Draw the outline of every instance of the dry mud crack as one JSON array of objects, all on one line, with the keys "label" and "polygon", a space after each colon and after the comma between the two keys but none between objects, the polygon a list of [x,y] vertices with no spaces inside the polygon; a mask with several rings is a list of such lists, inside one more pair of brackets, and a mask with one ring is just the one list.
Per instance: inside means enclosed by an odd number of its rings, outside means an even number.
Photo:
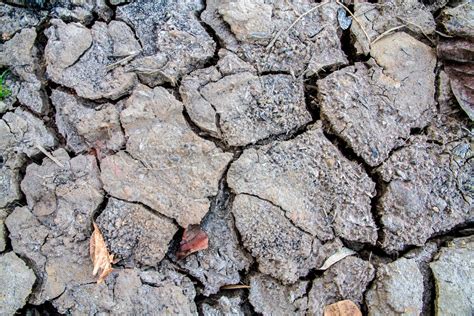
[{"label": "dry mud crack", "polygon": [[[472,67],[474,7],[470,1],[401,1],[219,0],[163,1],[141,0],[80,1],[58,0],[8,0],[0,4],[0,70],[4,75],[0,89],[0,315],[39,314],[323,315],[324,307],[342,300],[351,300],[367,315],[472,315],[474,311],[474,253],[473,220],[474,176],[472,122]],[[88,250],[93,221],[99,226],[109,250],[114,255],[113,272],[99,285]],[[176,255],[183,233],[189,225],[199,225],[209,238],[208,247],[179,260]],[[465,70],[462,80],[452,75]],[[347,10],[354,14],[350,26]]]}]

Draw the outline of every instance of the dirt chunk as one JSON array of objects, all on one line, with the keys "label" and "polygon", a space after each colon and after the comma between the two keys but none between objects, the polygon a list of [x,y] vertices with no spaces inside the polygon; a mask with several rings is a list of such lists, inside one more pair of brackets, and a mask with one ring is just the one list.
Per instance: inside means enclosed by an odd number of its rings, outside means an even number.
[{"label": "dirt chunk", "polygon": [[447,34],[456,36],[472,38],[474,37],[474,4],[468,1],[451,8],[447,7],[443,9],[440,16],[441,24]]},{"label": "dirt chunk", "polygon": [[311,121],[311,114],[306,110],[302,81],[284,74],[258,76],[250,65],[245,63],[232,53],[222,53],[223,57],[215,67],[197,71],[184,79],[180,89],[184,104],[192,120],[200,127],[231,146],[243,146],[274,135],[291,132]]},{"label": "dirt chunk", "polygon": [[231,297],[225,296],[221,296],[217,301],[213,302],[207,302],[202,304],[200,309],[203,315],[210,316],[220,316],[229,315],[240,316],[244,316],[245,314],[241,307],[242,300],[239,296]]},{"label": "dirt chunk", "polygon": [[121,113],[121,119],[127,139],[126,150],[105,158],[101,164],[101,175],[105,190],[113,196],[129,201],[141,202],[166,216],[176,219],[183,228],[191,224],[198,224],[208,211],[210,203],[208,197],[217,195],[218,181],[233,155],[220,151],[212,142],[199,138],[187,124],[182,114],[183,105],[162,87],[151,89],[145,86],[139,86],[125,103],[125,108]]},{"label": "dirt chunk", "polygon": [[[49,111],[49,104],[41,82],[36,73],[38,72],[40,67],[37,55],[37,48],[34,46],[37,35],[35,28],[25,28],[18,32],[8,41],[0,45],[0,68],[7,68],[12,72],[9,76],[14,75],[18,81],[17,83],[18,87],[12,86],[12,96],[15,96],[18,101],[32,110],[38,113],[44,114]],[[6,82],[9,84],[12,82]]]},{"label": "dirt chunk", "polygon": [[268,201],[281,208],[284,212],[284,216],[301,229],[322,241],[330,240],[336,237],[341,237],[351,241],[375,243],[377,236],[376,227],[370,212],[370,202],[374,192],[375,186],[361,167],[343,157],[335,146],[324,136],[320,124],[316,124],[311,129],[291,140],[279,142],[264,146],[259,149],[249,149],[244,151],[240,158],[231,165],[227,178],[230,187],[234,192],[253,195]]},{"label": "dirt chunk", "polygon": [[265,316],[270,315],[305,315],[307,307],[307,301],[306,292],[308,281],[302,281],[290,286],[284,286],[276,280],[268,276],[261,274],[256,274],[250,277],[250,289],[249,300],[256,312],[260,313]]},{"label": "dirt chunk", "polygon": [[[182,260],[178,260],[177,264],[191,275],[199,279],[204,286],[203,295],[208,295],[217,293],[222,286],[242,282],[239,271],[248,270],[253,260],[250,255],[243,250],[239,242],[234,226],[234,221],[228,204],[224,201],[211,206],[210,211],[203,220],[201,226],[203,230],[207,233],[209,240],[209,245],[207,250],[198,252]],[[217,200],[224,199],[221,193],[217,196]]]},{"label": "dirt chunk", "polygon": [[322,315],[325,306],[346,299],[352,301],[360,307],[363,299],[363,295],[366,289],[375,276],[375,270],[371,263],[355,257],[347,257],[330,267],[322,276],[313,280],[312,288],[308,295],[308,313],[312,315]]},{"label": "dirt chunk", "polygon": [[273,71],[282,71],[299,75],[303,74],[310,76],[323,70],[346,64],[347,60],[345,55],[341,48],[340,37],[341,32],[338,31],[337,12],[339,6],[335,3],[326,4],[306,15],[293,25],[299,16],[313,8],[317,5],[308,0],[299,1],[293,4],[285,1],[257,1],[249,0],[227,1],[213,0],[207,2],[206,8],[201,17],[204,21],[213,28],[225,48],[236,53],[239,57],[255,66],[260,72]]},{"label": "dirt chunk", "polygon": [[202,1],[193,0],[184,2],[175,0],[164,2],[140,0],[117,8],[117,19],[122,20],[133,27],[140,42],[143,46],[143,52],[131,63],[127,69],[136,73],[144,83],[153,87],[167,82],[175,85],[180,77],[203,65],[214,55],[216,44],[205,30],[196,17],[198,11],[203,9]]},{"label": "dirt chunk", "polygon": [[7,230],[6,232],[4,221],[8,214],[6,210],[4,209],[0,209],[0,252],[2,252],[6,249],[7,243]]},{"label": "dirt chunk", "polygon": [[361,156],[369,165],[376,166],[383,162],[389,155],[392,149],[402,145],[410,134],[411,128],[424,128],[435,113],[434,93],[436,56],[431,48],[404,33],[398,33],[388,36],[375,43],[370,54],[375,58],[367,64],[358,63],[354,65],[335,72],[322,80],[318,81],[319,92],[318,96],[321,106],[321,114],[324,120],[328,122],[333,132],[345,140],[357,155]]},{"label": "dirt chunk", "polygon": [[36,279],[34,272],[13,252],[8,252],[0,256],[0,281],[2,285],[0,289],[0,313],[3,315],[14,315],[17,310],[24,306],[29,295],[32,289]]},{"label": "dirt chunk", "polygon": [[381,215],[382,229],[382,246],[389,252],[401,250],[410,245],[422,246],[426,240],[435,234],[446,231],[464,222],[472,221],[474,216],[471,204],[474,196],[472,190],[472,151],[468,139],[461,139],[444,146],[429,142],[421,137],[416,137],[411,145],[396,152],[377,171],[388,185],[377,208]]},{"label": "dirt chunk", "polygon": [[291,221],[286,217],[283,210],[269,202],[247,194],[238,194],[235,199],[232,208],[236,226],[241,236],[243,244],[257,260],[259,271],[278,279],[286,284],[296,282],[298,278],[307,274],[310,269],[321,265],[326,258],[326,252],[321,250],[327,247],[334,247],[333,252],[337,251],[338,243],[324,245],[316,238],[293,225]]},{"label": "dirt chunk", "polygon": [[448,314],[459,315],[468,315],[472,313],[474,305],[474,269],[472,263],[474,260],[474,240],[473,236],[462,238],[458,238],[448,243],[447,247],[442,247],[435,260],[430,265],[434,276],[436,287],[435,313],[438,315]]},{"label": "dirt chunk", "polygon": [[60,20],[52,20],[52,26],[46,31],[48,42],[45,49],[45,56],[47,67],[47,74],[49,78],[57,83],[75,90],[78,96],[92,100],[105,98],[114,100],[130,92],[136,83],[136,75],[125,71],[121,65],[111,66],[118,60],[141,51],[141,46],[135,38],[132,30],[125,23],[118,21],[113,21],[108,24],[101,22],[97,22],[89,29],[77,23],[65,23]]},{"label": "dirt chunk", "polygon": [[155,266],[163,259],[168,249],[168,245],[171,240],[178,229],[171,220],[159,215],[154,214],[141,205],[126,202],[110,198],[105,209],[97,219],[97,223],[104,237],[110,252],[113,253],[115,258],[123,260],[125,264],[133,266],[139,265]]},{"label": "dirt chunk", "polygon": [[[382,3],[359,2],[354,4],[354,14],[358,19],[359,23],[352,23],[351,32],[355,40],[354,46],[359,54],[368,54],[371,48],[369,44],[378,38],[379,35],[393,28],[404,25],[410,32],[418,35],[419,39],[424,38],[425,34],[430,35],[434,33],[436,29],[436,24],[430,10],[417,0],[389,0]],[[366,33],[360,27],[362,26]],[[366,34],[370,37],[368,40]]]},{"label": "dirt chunk", "polygon": [[400,258],[394,262],[378,267],[376,280],[366,295],[367,304],[369,311],[369,315],[387,315],[392,314],[421,315],[423,304],[423,278],[421,273],[415,260],[409,260],[404,258]]},{"label": "dirt chunk", "polygon": [[68,147],[72,149],[75,153],[80,153],[93,148],[102,156],[111,152],[118,151],[125,143],[125,138],[120,125],[119,116],[119,112],[115,106],[109,103],[97,105],[93,104],[57,89],[52,91],[51,98],[53,104],[56,110],[56,122],[59,131],[66,139]]},{"label": "dirt chunk", "polygon": [[52,17],[59,18],[67,22],[78,22],[85,25],[92,23],[94,19],[99,18],[103,21],[109,22],[113,15],[112,9],[108,6],[106,0],[85,1],[65,0],[52,0],[50,2],[52,7],[50,14]]},{"label": "dirt chunk", "polygon": [[0,6],[0,34],[3,41],[10,39],[17,33],[24,29],[34,27],[40,24],[46,17],[46,11],[42,11],[23,8],[2,3]]}]

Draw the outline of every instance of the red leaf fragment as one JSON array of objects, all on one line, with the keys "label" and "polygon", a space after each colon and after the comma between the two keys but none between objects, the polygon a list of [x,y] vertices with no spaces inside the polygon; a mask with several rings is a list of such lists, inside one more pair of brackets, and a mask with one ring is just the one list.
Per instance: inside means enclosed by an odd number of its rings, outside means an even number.
[{"label": "red leaf fragment", "polygon": [[178,259],[182,259],[191,254],[198,251],[208,249],[208,237],[207,233],[202,230],[199,225],[189,225],[185,230],[183,234],[182,240],[180,244],[179,250],[177,251],[176,255]]}]

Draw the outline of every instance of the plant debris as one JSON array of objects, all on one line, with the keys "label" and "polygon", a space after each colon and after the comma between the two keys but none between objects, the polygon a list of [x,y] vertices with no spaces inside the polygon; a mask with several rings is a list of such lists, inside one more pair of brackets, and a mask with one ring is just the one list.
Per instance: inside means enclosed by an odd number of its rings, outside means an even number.
[{"label": "plant debris", "polygon": [[96,276],[100,270],[102,271],[99,276],[97,283],[98,284],[102,283],[109,274],[113,271],[112,264],[114,260],[113,258],[113,254],[109,254],[108,250],[101,232],[96,223],[93,223],[94,230],[91,236],[90,243],[90,256],[94,266],[93,275]]},{"label": "plant debris", "polygon": [[202,230],[199,225],[189,225],[185,230],[183,234],[182,240],[180,243],[180,247],[176,255],[178,259],[182,259],[193,253],[198,251],[208,249],[208,237],[207,233]]},{"label": "plant debris", "polygon": [[326,270],[333,265],[339,261],[343,259],[348,256],[356,254],[356,252],[348,248],[343,247],[335,253],[328,258],[327,258],[323,264],[318,270]]},{"label": "plant debris", "polygon": [[324,309],[324,316],[362,316],[362,314],[356,304],[349,300],[343,300],[327,306]]}]

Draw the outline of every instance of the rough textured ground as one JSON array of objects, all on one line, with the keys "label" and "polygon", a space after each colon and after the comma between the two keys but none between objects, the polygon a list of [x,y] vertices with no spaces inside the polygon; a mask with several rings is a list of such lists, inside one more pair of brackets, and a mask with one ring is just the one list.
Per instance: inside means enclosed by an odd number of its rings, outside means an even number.
[{"label": "rough textured ground", "polygon": [[[367,315],[474,315],[474,220],[473,99],[474,5],[470,1],[439,0],[337,1],[283,0],[154,0],[42,1],[10,0],[0,4],[0,71],[9,70],[2,85],[12,92],[0,101],[0,315],[51,314],[321,315],[325,306],[343,300],[351,300]],[[101,285],[96,283],[89,252],[92,223],[96,222],[114,259],[114,270]],[[187,225],[199,225],[209,238],[209,248],[180,259],[176,252]],[[357,21],[349,19],[342,2],[354,13]]]}]

